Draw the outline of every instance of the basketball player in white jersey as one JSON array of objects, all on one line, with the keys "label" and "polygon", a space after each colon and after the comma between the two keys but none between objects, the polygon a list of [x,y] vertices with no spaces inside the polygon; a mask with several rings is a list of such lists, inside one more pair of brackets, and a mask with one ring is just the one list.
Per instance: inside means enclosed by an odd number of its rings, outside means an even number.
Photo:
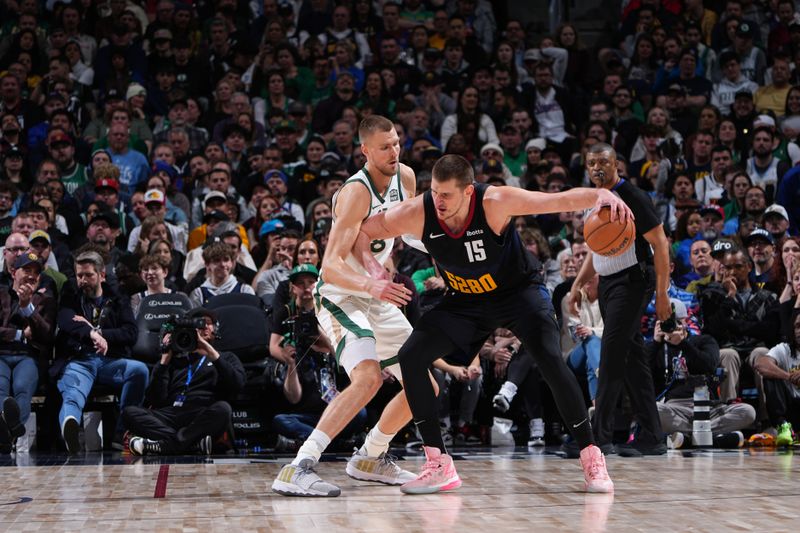
[{"label": "basketball player in white jersey", "polygon": [[[362,151],[368,160],[365,167],[348,179],[333,198],[334,222],[323,260],[320,281],[315,289],[315,304],[319,323],[336,350],[337,362],[348,374],[351,384],[330,402],[313,432],[301,447],[292,463],[284,466],[272,484],[273,491],[283,495],[332,497],[341,494],[338,487],[321,479],[313,470],[323,452],[331,441],[374,396],[382,385],[382,367],[387,369],[401,381],[397,352],[413,329],[399,308],[410,300],[410,291],[404,286],[385,279],[373,279],[351,254],[362,222],[371,215],[388,209],[415,194],[415,175],[410,168],[399,163],[400,144],[393,123],[384,117],[373,115],[362,121],[359,130]],[[404,392],[400,391],[386,406],[377,424],[368,434],[364,444],[347,463],[346,473],[355,479],[399,485],[416,478],[416,474],[400,469],[386,452],[392,437],[410,421],[411,413]],[[393,239],[373,241],[370,245],[371,254],[383,265],[393,249]]]}]

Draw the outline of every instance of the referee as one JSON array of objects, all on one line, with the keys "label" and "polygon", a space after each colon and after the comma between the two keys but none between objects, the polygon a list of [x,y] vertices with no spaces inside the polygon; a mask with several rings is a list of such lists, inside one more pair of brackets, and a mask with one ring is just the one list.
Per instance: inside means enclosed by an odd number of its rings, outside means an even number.
[{"label": "referee", "polygon": [[667,320],[672,313],[667,292],[669,284],[668,242],[661,223],[651,200],[647,194],[618,175],[616,153],[612,147],[604,143],[597,143],[591,147],[586,157],[586,167],[590,179],[596,187],[607,189],[617,194],[628,206],[635,217],[636,233],[634,245],[620,256],[608,257],[593,253],[585,260],[569,294],[569,304],[572,313],[577,315],[577,309],[580,304],[580,288],[596,273],[600,274],[599,291],[600,310],[605,324],[602,339],[594,422],[596,441],[606,455],[617,451],[612,443],[615,409],[624,385],[627,389],[640,430],[631,444],[618,446],[619,454],[625,456],[658,455],[666,452],[656,405],[650,366],[645,353],[640,327],[642,315],[655,290],[656,294],[656,313],[659,320]]}]

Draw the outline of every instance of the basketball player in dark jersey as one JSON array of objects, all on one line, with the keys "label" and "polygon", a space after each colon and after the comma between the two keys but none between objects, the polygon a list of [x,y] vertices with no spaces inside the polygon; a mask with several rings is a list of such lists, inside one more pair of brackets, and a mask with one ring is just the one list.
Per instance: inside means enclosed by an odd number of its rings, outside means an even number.
[{"label": "basketball player in dark jersey", "polygon": [[356,247],[370,275],[378,278],[383,270],[366,251],[373,240],[402,235],[420,238],[435,261],[447,286],[447,292],[442,301],[421,318],[398,354],[413,417],[422,437],[427,460],[418,479],[403,484],[401,491],[411,494],[424,494],[455,489],[462,484],[441,438],[434,389],[428,377],[428,369],[433,361],[458,349],[465,354],[475,354],[488,336],[498,327],[510,328],[534,356],[555,397],[560,412],[580,446],[587,492],[612,492],[613,484],[608,476],[603,455],[593,443],[593,436],[582,394],[575,378],[561,356],[557,323],[548,292],[542,282],[541,265],[526,251],[511,221],[514,216],[577,210],[609,204],[614,220],[630,217],[630,212],[616,196],[605,190],[578,188],[555,194],[532,192],[513,187],[496,187],[474,183],[473,167],[461,156],[446,155],[434,165],[430,191],[400,204],[392,210],[372,216],[363,224]]}]

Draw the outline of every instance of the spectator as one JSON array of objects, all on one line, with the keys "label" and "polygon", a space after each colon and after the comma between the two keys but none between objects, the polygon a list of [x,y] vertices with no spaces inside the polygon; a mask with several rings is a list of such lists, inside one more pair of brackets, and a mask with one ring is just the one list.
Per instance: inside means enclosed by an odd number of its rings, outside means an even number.
[{"label": "spectator", "polygon": [[766,354],[758,358],[755,362],[755,369],[763,378],[766,402],[770,423],[778,430],[775,443],[779,446],[791,446],[794,440],[793,427],[800,424],[798,417],[800,413],[800,372],[798,368],[800,364],[797,343],[800,336],[800,313],[793,314],[792,333],[787,342],[774,345]]},{"label": "spectator", "polygon": [[[672,300],[676,324],[672,331],[665,332],[660,328],[665,323],[657,320],[653,340],[645,346],[651,362],[657,390],[662,390],[659,397],[665,397],[667,401],[656,403],[663,430],[671,434],[668,443],[675,448],[681,448],[688,444],[692,428],[694,388],[700,385],[708,387],[712,384],[719,362],[719,348],[714,338],[708,335],[690,335],[686,308],[681,301]],[[744,443],[744,437],[741,431],[753,423],[756,414],[753,407],[745,403],[718,403],[710,409],[709,416],[715,447],[725,447],[727,441],[732,441],[731,447],[741,447]]]},{"label": "spectator", "polygon": [[[229,221],[215,226],[213,234],[213,242],[225,244],[234,254],[234,264],[233,275],[238,279],[243,281],[248,284],[252,283],[256,274],[255,265],[252,258],[247,250],[243,245],[241,237],[237,231],[231,227]],[[184,292],[190,293],[196,288],[202,285],[207,279],[207,272],[205,268],[201,268],[188,282],[183,289]],[[193,253],[200,251],[196,248]]]},{"label": "spectator", "polygon": [[[710,175],[711,171],[712,148],[714,137],[713,133],[709,131],[700,131],[694,134],[690,142],[691,151],[687,158],[687,174],[695,180],[695,189],[698,199],[705,198],[710,194],[704,187],[703,180]],[[720,195],[724,189],[723,184],[717,183],[716,188],[720,189]]]},{"label": "spectator", "polygon": [[788,93],[791,87],[790,81],[791,71],[790,67],[791,63],[790,57],[785,53],[780,53],[771,57],[772,61],[772,83],[761,87],[754,93],[754,100],[758,113],[766,113],[770,112],[777,117],[782,117],[785,110]]},{"label": "spectator", "polygon": [[130,301],[133,316],[138,317],[140,306],[145,297],[155,294],[164,294],[173,293],[172,289],[166,286],[166,280],[169,274],[170,264],[165,258],[159,255],[145,255],[139,262],[139,274],[146,286],[145,290],[138,292],[131,296]]},{"label": "spectator", "polygon": [[232,274],[235,262],[235,255],[227,244],[221,243],[213,243],[203,250],[203,259],[206,270],[206,281],[191,292],[189,296],[194,305],[199,306],[204,305],[213,297],[221,294],[234,293],[254,294],[253,289],[249,285],[238,279]]},{"label": "spectator", "polygon": [[752,143],[753,151],[753,156],[747,160],[747,172],[754,184],[764,189],[770,202],[775,196],[775,192],[779,181],[790,167],[790,164],[775,157],[773,152],[776,147],[774,128],[764,125],[756,127],[753,131]]},{"label": "spectator", "polygon": [[263,298],[265,297],[271,299],[275,292],[279,283],[287,279],[292,267],[292,259],[301,236],[296,231],[290,230],[284,230],[281,234],[277,247],[276,255],[277,263],[269,269],[259,271],[253,282],[253,287],[257,295]]},{"label": "spectator", "polygon": [[60,270],[62,269],[71,276],[75,276],[71,265],[66,264],[67,261],[72,262],[71,254],[64,258],[64,263],[59,266],[59,270],[54,269],[48,264],[52,250],[52,242],[49,234],[45,231],[37,229],[31,233],[29,239],[30,249],[34,251],[39,257],[44,267],[41,274],[48,277],[53,281],[56,291],[56,296],[60,297],[63,288],[69,278]]},{"label": "spectator", "polygon": [[763,50],[754,45],[754,40],[757,34],[758,30],[756,25],[750,21],[744,20],[739,23],[734,36],[732,46],[723,50],[723,54],[726,50],[731,50],[738,54],[741,59],[742,72],[745,77],[758,84],[763,86],[764,80],[764,74],[767,67],[766,55]]},{"label": "spectator", "polygon": [[702,239],[692,242],[689,252],[689,262],[691,270],[676,280],[676,284],[679,288],[684,289],[692,282],[706,278],[712,275],[712,268],[713,266],[711,254],[712,248],[706,240]]},{"label": "spectator", "polygon": [[129,133],[127,127],[120,124],[113,124],[109,130],[109,151],[112,157],[112,161],[120,170],[120,187],[123,200],[129,199],[138,184],[147,180],[149,173],[149,164],[143,154],[128,147],[129,139]]},{"label": "spectator", "polygon": [[726,401],[736,398],[741,361],[759,346],[775,346],[779,337],[780,325],[777,296],[771,292],[751,286],[749,276],[752,269],[751,260],[746,251],[732,249],[725,252],[721,262],[721,282],[713,282],[698,294],[704,323],[703,332],[715,338],[720,346],[721,366],[726,369],[726,376],[720,386],[720,399]]},{"label": "spectator", "polygon": [[[165,220],[167,212],[166,205],[167,201],[165,193],[158,189],[150,189],[145,192],[144,199],[145,205],[149,212],[149,216],[155,217],[157,220],[165,225],[170,234],[171,240],[174,245],[176,250],[183,254],[187,252],[186,244],[187,237],[183,226],[176,225]],[[126,248],[129,252],[133,252],[137,247],[141,238],[142,226],[138,226],[131,231]]]},{"label": "spectator", "polygon": [[[305,222],[305,216],[302,207],[295,201],[288,197],[288,176],[280,170],[270,170],[265,173],[264,180],[271,194],[279,200],[281,208],[292,216],[301,229]],[[288,224],[292,221],[284,221]]]},{"label": "spectator", "polygon": [[568,299],[563,299],[561,303],[561,311],[564,318],[561,330],[561,339],[562,353],[569,367],[575,372],[586,376],[590,402],[594,405],[597,392],[597,380],[600,358],[600,351],[603,328],[603,319],[601,315],[598,296],[598,286],[599,276],[595,275],[580,289],[581,297],[581,303],[578,316],[573,315],[569,312]]},{"label": "spectator", "polygon": [[197,330],[197,349],[192,353],[176,353],[170,345],[169,332],[162,340],[162,351],[161,360],[153,369],[146,396],[150,409],[134,406],[127,407],[122,414],[125,425],[133,435],[129,442],[129,449],[134,455],[167,454],[186,453],[194,448],[206,455],[211,454],[214,441],[227,431],[231,423],[231,407],[229,403],[245,386],[245,371],[237,357],[231,352],[219,352],[213,346],[217,338],[218,323],[217,315],[213,310],[198,308],[187,313],[187,318],[203,319],[205,326]]},{"label": "spectator", "polygon": [[[73,296],[63,299],[58,316],[59,346],[58,353],[63,362],[53,370],[58,370],[58,388],[64,400],[57,420],[69,454],[79,453],[79,433],[83,410],[95,383],[110,387],[119,395],[121,412],[127,407],[141,405],[147,385],[148,371],[144,363],[127,358],[130,348],[136,341],[137,329],[128,299],[106,283],[106,264],[97,252],[88,251],[78,255],[75,260],[77,290]],[[115,429],[113,447],[121,450],[123,439],[123,425],[121,417]]]},{"label": "spectator", "polygon": [[336,80],[333,94],[329,97],[319,102],[315,107],[312,123],[312,130],[318,133],[324,134],[331,131],[336,120],[340,119],[343,109],[348,106],[357,104],[358,96],[355,90],[355,77],[348,71],[342,70]]},{"label": "spectator", "polygon": [[775,274],[774,268],[775,258],[775,242],[770,233],[764,229],[760,228],[755,228],[745,240],[744,243],[753,262],[753,268],[750,273],[750,281],[751,285],[760,289],[766,289],[774,293],[779,293],[783,287],[778,284],[778,280],[774,278]]},{"label": "spectator", "polygon": [[481,112],[478,107],[478,92],[475,87],[470,86],[463,88],[456,113],[446,117],[442,125],[440,136],[442,145],[447,146],[450,139],[456,132],[466,135],[468,146],[476,152],[478,147],[488,142],[497,144],[499,143],[494,124],[489,116]]},{"label": "spectator", "polygon": [[39,377],[38,364],[48,361],[55,327],[56,300],[45,292],[38,290],[43,263],[36,253],[28,252],[17,257],[13,265],[11,285],[0,290],[0,322],[4,331],[3,339],[0,345],[0,398],[4,398],[0,418],[0,454],[10,453],[15,440],[25,434],[25,425],[31,413],[31,399],[37,388]]},{"label": "spectator", "polygon": [[788,230],[789,226],[788,214],[785,208],[778,204],[771,204],[764,212],[762,219],[765,228],[770,234],[774,242],[780,242],[789,236]]}]

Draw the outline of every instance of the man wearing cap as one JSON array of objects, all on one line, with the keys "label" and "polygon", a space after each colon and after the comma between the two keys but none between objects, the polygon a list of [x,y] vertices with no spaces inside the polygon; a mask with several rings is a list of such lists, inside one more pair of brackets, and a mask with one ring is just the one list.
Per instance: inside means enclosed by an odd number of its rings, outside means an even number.
[{"label": "man wearing cap", "polygon": [[[274,126],[275,142],[282,152],[283,160],[289,162],[283,169],[291,176],[295,167],[302,164],[305,156],[298,142],[297,131],[297,127],[294,121],[290,120],[281,120]],[[336,129],[334,126],[334,133]]]},{"label": "man wearing cap", "polygon": [[231,407],[229,403],[243,389],[245,382],[245,371],[239,359],[231,352],[217,350],[214,346],[217,338],[218,318],[213,310],[198,307],[187,313],[187,318],[201,318],[205,326],[197,330],[197,350],[192,353],[174,353],[169,347],[168,332],[162,340],[162,351],[161,360],[153,369],[145,396],[149,409],[132,405],[124,409],[122,414],[125,426],[133,435],[129,442],[129,450],[135,455],[156,455],[186,453],[196,451],[206,455],[211,454],[214,441],[227,430],[231,422]]},{"label": "man wearing cap", "polygon": [[117,247],[115,243],[120,233],[119,217],[109,209],[101,209],[98,213],[93,216],[89,222],[86,229],[86,237],[88,242],[101,248],[104,252],[108,254],[108,260],[105,266],[107,270],[106,275],[110,284],[116,285],[116,279],[113,275],[116,265],[123,253],[124,248]]},{"label": "man wearing cap", "polygon": [[39,279],[44,265],[36,253],[27,250],[16,258],[12,270],[12,283],[0,289],[0,325],[4,332],[0,345],[0,398],[2,402],[2,413],[0,417],[0,455],[11,451],[14,440],[25,433],[25,426],[31,411],[31,399],[38,385],[39,371],[37,365],[41,362],[44,369],[52,349],[52,345],[57,309],[56,300],[47,292],[39,289]]},{"label": "man wearing cap", "polygon": [[784,288],[777,286],[777,281],[773,269],[775,258],[775,242],[771,234],[766,230],[762,228],[755,228],[744,241],[745,245],[753,263],[753,268],[750,273],[750,284],[754,287],[761,289],[766,289],[777,294]]},{"label": "man wearing cap", "polygon": [[[202,222],[203,217],[209,210],[205,204],[204,200],[209,193],[215,191],[226,197],[228,201],[232,201],[238,204],[240,214],[247,212],[246,202],[233,185],[230,165],[224,161],[217,161],[212,167],[203,177],[203,181],[196,183],[193,195],[195,196],[192,205],[192,214],[191,227],[198,227]],[[221,195],[214,195],[215,198]]]},{"label": "man wearing cap", "polygon": [[[144,201],[150,216],[154,216],[164,223],[170,233],[174,249],[185,255],[187,251],[186,245],[187,239],[186,233],[182,226],[175,225],[165,220],[166,210],[166,197],[162,191],[157,189],[151,189],[145,192]],[[138,245],[141,232],[141,224],[132,230],[129,236],[126,248],[128,252],[133,253]]]},{"label": "man wearing cap", "polygon": [[711,104],[718,108],[724,116],[731,113],[731,107],[735,99],[735,95],[741,91],[753,94],[757,91],[759,87],[756,83],[742,75],[739,56],[733,51],[729,50],[720,56],[719,64],[723,76],[720,82],[714,84],[711,99]]},{"label": "man wearing cap", "polygon": [[[210,234],[217,223],[230,220],[226,212],[226,207],[228,200],[227,196],[223,193],[219,191],[210,191],[203,200],[203,217],[200,224],[192,230],[188,237],[187,250],[190,251],[202,245]],[[249,247],[249,242],[246,238],[246,232],[241,225],[236,224],[241,234],[245,236],[242,241]]]},{"label": "man wearing cap", "polygon": [[282,208],[290,214],[299,223],[301,227],[305,224],[305,214],[301,206],[292,199],[288,198],[288,176],[281,170],[274,169],[267,171],[264,175],[264,181],[270,192],[279,202]]},{"label": "man wearing cap", "polygon": [[[49,233],[43,230],[37,229],[29,237],[30,248],[39,256],[44,267],[42,274],[51,278],[55,285],[57,295],[60,295],[64,285],[68,280],[68,276],[60,271],[62,265],[59,265],[59,270],[52,268],[48,263],[52,253],[52,242]],[[71,263],[67,271],[74,276]],[[72,257],[70,256],[68,261],[72,262]]]},{"label": "man wearing cap", "polygon": [[[668,442],[672,448],[690,447],[692,427],[694,383],[688,378],[704,376],[710,382],[721,362],[719,347],[713,336],[705,334],[692,334],[686,307],[680,300],[671,299],[677,327],[668,332],[661,330],[662,321],[656,321],[654,339],[646,344],[645,349],[652,366],[657,391],[663,391],[666,401],[656,403],[663,431],[670,434]],[[711,429],[715,447],[741,447],[745,443],[741,430],[750,426],[755,419],[756,414],[753,407],[745,403],[728,403],[722,402],[713,406],[710,413]]]},{"label": "man wearing cap", "polygon": [[[138,331],[128,298],[114,289],[106,280],[106,264],[98,252],[88,251],[78,255],[75,260],[77,290],[64,298],[58,315],[59,337],[59,348],[56,352],[61,360],[54,365],[55,372],[63,369],[57,384],[63,400],[59,415],[59,426],[69,454],[77,454],[80,449],[79,439],[80,425],[84,407],[95,382],[110,387],[120,396],[120,411],[131,405],[141,405],[148,380],[148,370],[146,364],[128,358],[131,346],[136,342]],[[121,417],[115,429],[114,446],[121,450],[123,430]]]},{"label": "man wearing cap", "polygon": [[724,225],[724,209],[720,206],[713,204],[709,204],[699,208],[699,213],[701,217],[700,232],[704,239],[711,240],[719,237],[726,233],[723,231]]},{"label": "man wearing cap", "polygon": [[162,64],[173,62],[173,56],[171,48],[173,37],[172,31],[166,27],[155,29],[151,36],[150,43],[150,53],[147,58],[149,68],[156,72]]},{"label": "man wearing cap", "polygon": [[[512,174],[504,162],[505,153],[502,147],[498,143],[490,142],[483,145],[480,152],[480,156],[483,161],[483,172],[489,170],[493,172],[499,168],[501,176],[507,185],[521,187],[519,178]],[[486,167],[486,163],[491,166]]]},{"label": "man wearing cap", "polygon": [[789,236],[789,223],[788,214],[785,208],[778,204],[772,204],[765,211],[762,219],[764,227],[770,234],[775,242],[779,242]]},{"label": "man wearing cap", "polygon": [[749,20],[740,20],[735,33],[733,41],[730,46],[722,51],[723,53],[729,50],[735,51],[741,60],[742,74],[747,78],[760,85],[764,84],[764,76],[767,66],[767,60],[764,51],[760,48],[754,45],[754,39],[758,30],[757,24]]},{"label": "man wearing cap", "polygon": [[72,194],[75,190],[86,182],[85,171],[84,167],[75,161],[75,149],[72,137],[66,132],[59,128],[52,128],[47,137],[47,144],[49,156],[58,163],[60,171],[60,178],[68,193]]},{"label": "man wearing cap", "polygon": [[[282,388],[284,396],[291,405],[289,412],[277,414],[273,420],[273,427],[280,436],[300,443],[306,440],[313,431],[328,403],[338,393],[335,377],[335,360],[332,356],[335,351],[330,342],[315,322],[314,339],[297,339],[286,323],[286,319],[297,318],[301,313],[315,315],[312,290],[319,277],[318,269],[313,264],[302,264],[293,268],[289,276],[290,302],[273,311],[270,344],[270,351],[273,356],[286,364],[286,377]],[[338,436],[345,439],[362,429],[366,421],[366,409],[362,409]],[[309,341],[315,341],[309,350]]]},{"label": "man wearing cap", "polygon": [[120,189],[119,180],[119,169],[113,165],[106,165],[95,169],[95,176],[94,193],[93,197],[87,197],[84,202],[84,207],[87,208],[92,201],[96,201],[106,208],[114,215],[118,218],[118,224],[120,228],[117,245],[124,249],[127,243],[127,237],[134,228],[135,224],[130,216],[125,213],[125,206],[120,199],[119,191]]}]

